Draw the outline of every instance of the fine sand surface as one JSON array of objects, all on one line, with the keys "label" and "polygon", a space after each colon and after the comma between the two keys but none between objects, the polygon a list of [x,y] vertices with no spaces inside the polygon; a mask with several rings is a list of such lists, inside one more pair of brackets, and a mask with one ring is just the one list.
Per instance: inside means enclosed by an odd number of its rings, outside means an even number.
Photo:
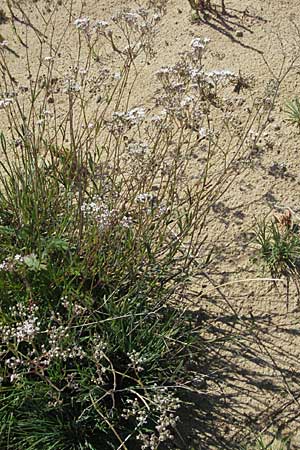
[{"label": "fine sand surface", "polygon": [[[175,63],[178,54],[188,48],[193,37],[207,37],[211,39],[206,64],[210,69],[229,69],[234,72],[253,77],[253,87],[236,92],[229,91],[241,117],[249,99],[262,95],[268,83],[288,71],[280,86],[280,92],[268,124],[253,154],[237,172],[236,178],[222,199],[213,206],[213,214],[208,229],[209,241],[217,246],[209,279],[200,280],[193,307],[208,317],[209,331],[214,337],[239,336],[225,342],[221,352],[207,356],[207,364],[209,401],[203,402],[208,414],[196,424],[201,449],[238,448],[238,442],[261,431],[271,434],[278,431],[285,435],[293,432],[292,449],[300,449],[300,415],[299,411],[300,393],[300,309],[297,304],[297,298],[292,285],[287,303],[287,288],[284,282],[275,283],[259,279],[266,276],[253,261],[255,246],[252,241],[255,222],[281,207],[288,207],[300,215],[299,130],[287,122],[286,101],[300,95],[300,60],[289,70],[300,44],[300,5],[299,0],[226,0],[227,14],[222,16],[219,9],[192,23],[188,0],[170,0],[154,43],[156,54],[149,66],[140,61],[141,71],[131,103],[136,106],[149,103],[157,85],[152,75],[159,67]],[[134,6],[134,2],[123,0],[87,0],[82,4],[76,0],[74,4],[74,16],[106,20],[122,7]],[[9,57],[16,80],[20,83],[26,83],[26,64],[24,48],[16,38],[10,22],[0,25],[0,33],[9,41]],[[31,56],[37,59],[39,54],[35,33],[24,25],[16,23],[21,37],[32,43]],[[63,51],[76,57],[71,34],[66,33]],[[40,0],[37,4],[45,15],[51,14],[51,3]],[[56,25],[64,27],[66,11],[62,1],[61,18]],[[43,29],[42,17],[36,14],[33,21],[37,28]],[[23,7],[29,14],[35,14],[30,1],[24,1]],[[58,64],[63,72],[65,60],[63,54]]]}]

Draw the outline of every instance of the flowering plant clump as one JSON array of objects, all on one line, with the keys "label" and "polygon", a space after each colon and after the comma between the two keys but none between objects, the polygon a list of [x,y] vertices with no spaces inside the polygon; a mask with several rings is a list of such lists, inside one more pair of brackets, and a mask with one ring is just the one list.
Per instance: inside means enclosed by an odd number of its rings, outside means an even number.
[{"label": "flowering plant clump", "polygon": [[[0,189],[0,396],[0,448],[9,450],[92,449],[156,449],[176,445],[185,390],[194,390],[195,371],[190,370],[192,360],[201,359],[203,345],[187,307],[192,299],[192,284],[208,266],[212,244],[206,242],[207,221],[212,207],[236,177],[236,166],[249,149],[249,116],[244,127],[234,109],[235,101],[228,97],[238,77],[229,70],[207,70],[203,61],[210,40],[195,37],[189,48],[175,65],[160,69],[156,74],[160,86],[147,106],[132,101],[139,60],[152,58],[157,25],[165,12],[166,0],[150,0],[148,6],[132,11],[125,9],[108,20],[71,15],[62,36],[53,34],[45,46],[34,22],[30,28],[41,47],[38,60],[33,62],[28,46],[24,46],[28,63],[28,81],[15,83],[5,47],[0,50],[0,62],[3,67],[0,89],[0,115],[8,125],[0,135],[1,152]],[[252,125],[263,123],[267,103],[261,102],[251,116]],[[62,17],[58,1],[42,34],[46,41],[50,25]],[[68,32],[77,54],[65,54],[64,43]],[[59,67],[60,54],[69,64]],[[256,127],[254,141],[259,138],[261,129]],[[21,7],[14,16],[23,17],[24,11]]]}]

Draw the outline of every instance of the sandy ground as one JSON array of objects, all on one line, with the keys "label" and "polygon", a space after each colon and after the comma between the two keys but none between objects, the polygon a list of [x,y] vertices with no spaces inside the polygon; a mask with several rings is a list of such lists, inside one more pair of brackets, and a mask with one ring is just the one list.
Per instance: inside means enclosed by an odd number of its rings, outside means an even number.
[{"label": "sandy ground", "polygon": [[[236,336],[230,340],[226,339],[220,349],[207,356],[207,364],[209,401],[202,401],[207,413],[193,424],[199,437],[198,449],[233,448],[241,449],[241,441],[260,432],[279,431],[285,435],[293,431],[292,449],[300,449],[300,415],[299,411],[300,391],[300,312],[292,287],[287,306],[286,285],[256,280],[265,276],[251,261],[255,247],[251,241],[255,219],[260,219],[278,206],[289,207],[300,215],[299,133],[296,128],[288,124],[285,109],[286,101],[300,94],[300,60],[283,80],[270,122],[252,159],[248,160],[221,201],[214,205],[214,215],[209,228],[211,240],[218,244],[210,279],[201,284],[204,294],[195,296],[194,310],[205,311],[210,333],[222,339],[226,336]],[[155,41],[156,55],[150,65],[145,65],[139,80],[141,90],[131,101],[136,105],[147,103],[151,98],[156,86],[152,75],[159,67],[174,63],[178,58],[178,54],[189,46],[192,37],[205,36],[211,38],[210,51],[207,57],[207,66],[211,68],[224,68],[254,76],[255,85],[251,91],[243,90],[235,96],[243,99],[260,94],[265,88],[267,82],[288,70],[300,40],[297,28],[300,24],[300,0],[227,0],[227,13],[224,17],[217,12],[209,13],[193,24],[187,0],[170,0]],[[86,0],[82,5],[75,1],[78,15],[105,20],[121,7],[134,4],[126,0]],[[0,25],[1,34],[8,39],[12,51],[10,57],[16,79],[25,81],[25,68],[24,49],[11,32],[11,23]],[[72,42],[66,36],[64,48],[67,53],[73,54]],[[25,26],[19,24],[20,36],[26,39]],[[31,56],[38,58],[38,48],[32,45]],[[41,12],[50,13],[41,1]],[[66,13],[62,7],[61,27]],[[65,63],[62,57],[60,64],[63,72]],[[30,14],[30,2],[24,2]],[[30,42],[33,31],[27,29]],[[38,25],[42,19],[37,15],[35,20]],[[182,448],[190,448],[187,440]]]}]

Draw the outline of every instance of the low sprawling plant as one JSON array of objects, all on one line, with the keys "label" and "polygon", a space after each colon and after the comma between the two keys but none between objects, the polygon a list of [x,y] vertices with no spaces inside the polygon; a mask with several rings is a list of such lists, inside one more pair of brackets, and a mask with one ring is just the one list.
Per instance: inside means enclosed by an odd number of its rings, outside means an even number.
[{"label": "low sprawling plant", "polygon": [[283,213],[275,214],[274,220],[268,221],[265,220],[257,225],[256,236],[256,241],[259,246],[259,256],[274,278],[285,277],[288,281],[293,279],[299,295],[300,247],[300,242],[299,225],[293,221],[293,213],[288,209]]},{"label": "low sprawling plant", "polygon": [[[41,31],[29,19],[20,2],[9,2],[13,24],[17,12],[27,25],[26,42],[18,27],[13,28],[25,47],[28,76],[17,83],[10,65],[9,41],[0,46],[0,56],[2,68],[0,111],[2,115],[0,189],[0,310],[1,332],[0,375],[1,379],[0,448],[9,450],[52,449],[157,449],[162,442],[167,445],[174,434],[183,392],[191,388],[194,374],[186,368],[204,350],[185,312],[194,266],[200,274],[209,259],[212,245],[206,246],[207,219],[212,205],[220,198],[236,177],[238,165],[259,138],[272,103],[271,96],[256,100],[242,123],[234,102],[223,95],[224,90],[232,90],[239,78],[229,70],[205,70],[203,56],[207,49],[208,39],[194,38],[190,48],[174,66],[163,67],[156,74],[159,86],[152,103],[145,106],[132,104],[132,96],[139,73],[136,64],[152,57],[155,26],[164,12],[165,2],[150,0],[149,9],[125,10],[112,17],[110,22],[83,17],[70,6],[67,25],[61,36],[57,34],[56,19],[61,16],[61,1],[54,2],[47,17],[36,4],[36,15],[42,14],[45,29]],[[41,48],[34,62],[30,51],[34,41]],[[72,42],[71,54],[65,53],[64,42]]]},{"label": "low sprawling plant", "polygon": [[295,98],[287,103],[286,107],[287,119],[290,123],[299,127],[300,129],[300,101],[298,97],[295,97]]},{"label": "low sprawling plant", "polygon": [[[125,58],[124,69],[116,76],[106,71],[87,81],[77,68],[61,82],[61,92],[69,103],[67,115],[49,109],[49,96],[54,96],[52,57],[42,60],[46,67],[45,89],[39,90],[40,76],[29,88],[29,102],[19,94],[1,99],[1,105],[12,131],[1,135],[1,148],[0,233],[1,361],[0,372],[1,380],[0,447],[8,449],[56,449],[155,448],[171,439],[175,429],[183,391],[189,388],[190,375],[185,365],[201,348],[194,345],[193,331],[180,300],[185,294],[192,254],[198,254],[196,240],[205,210],[204,191],[185,183],[187,167],[180,140],[173,144],[171,121],[167,116],[149,117],[141,106],[122,112],[108,110],[114,97],[114,108],[124,97],[124,86],[133,55],[132,47],[120,57]],[[104,97],[102,110],[89,119],[85,100],[92,91]],[[125,28],[133,21],[133,32],[137,34],[136,21],[143,23],[143,15],[124,13],[114,17],[117,25]],[[90,62],[96,61],[95,48],[86,33]],[[88,20],[79,19],[74,22],[80,32],[87,33]],[[96,34],[106,27],[104,21],[96,24]],[[3,79],[3,91],[8,92],[7,80]],[[104,36],[112,41],[111,33]],[[188,246],[183,247],[189,235]],[[28,115],[22,112],[28,107]]]},{"label": "low sprawling plant", "polygon": [[265,433],[261,435],[260,435],[254,443],[250,446],[246,446],[244,450],[289,450],[290,446],[290,439],[291,438],[287,437],[284,438],[280,436],[270,437]]}]

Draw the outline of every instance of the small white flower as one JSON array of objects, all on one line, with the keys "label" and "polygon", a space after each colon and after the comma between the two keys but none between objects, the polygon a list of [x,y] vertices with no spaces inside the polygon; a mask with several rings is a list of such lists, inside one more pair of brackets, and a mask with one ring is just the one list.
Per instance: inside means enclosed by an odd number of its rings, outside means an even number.
[{"label": "small white flower", "polygon": [[209,72],[206,73],[207,81],[209,82],[211,81],[215,83],[215,84],[219,82],[223,82],[234,77],[235,77],[235,73],[227,69],[223,69],[221,70],[213,70]]},{"label": "small white flower", "polygon": [[88,72],[88,70],[84,68],[80,68],[78,72],[79,72],[80,75],[86,75]]},{"label": "small white flower", "polygon": [[124,20],[130,24],[134,24],[135,23],[139,20],[140,16],[136,13],[132,12],[128,12],[123,15]]},{"label": "small white flower", "polygon": [[1,263],[0,264],[0,270],[8,271],[10,268],[9,262],[6,260],[5,260]]},{"label": "small white flower", "polygon": [[113,118],[121,120],[130,124],[133,125],[137,124],[141,122],[145,116],[146,112],[144,108],[140,107],[137,107],[132,109],[126,113],[117,111],[112,114]]},{"label": "small white flower", "polygon": [[40,330],[38,319],[36,316],[31,316],[22,323],[17,326],[15,330],[15,336],[18,342],[26,341],[30,342]]},{"label": "small white flower", "polygon": [[102,31],[108,27],[109,23],[107,21],[101,20],[97,20],[94,24],[94,28],[99,31]]},{"label": "small white flower", "polygon": [[150,120],[151,120],[151,122],[155,123],[159,123],[163,122],[166,118],[167,117],[167,113],[166,109],[163,109],[160,114],[152,116]]},{"label": "small white flower", "polygon": [[13,99],[11,98],[6,98],[2,100],[0,100],[0,109],[4,109],[8,107],[13,103]]},{"label": "small white flower", "polygon": [[47,116],[51,116],[54,114],[49,110],[45,110],[44,109],[43,114],[46,118]]},{"label": "small white flower", "polygon": [[22,263],[24,260],[23,256],[19,255],[21,254],[17,254],[14,256],[14,260],[17,262]]},{"label": "small white flower", "polygon": [[205,72],[201,69],[200,69],[193,68],[189,69],[189,74],[193,81],[195,78],[199,78],[203,77],[204,73]]},{"label": "small white flower", "polygon": [[79,18],[74,21],[74,25],[75,25],[77,29],[82,29],[84,30],[88,28],[90,21],[90,19],[88,18]]},{"label": "small white flower", "polygon": [[14,373],[10,375],[10,382],[12,383],[20,377],[21,376],[15,373]]},{"label": "small white flower", "polygon": [[144,155],[148,149],[149,148],[147,143],[143,142],[133,142],[129,144],[127,149],[128,149],[129,154],[130,154],[133,156],[144,156]]},{"label": "small white flower", "polygon": [[134,123],[137,123],[145,117],[145,109],[141,107],[137,107],[132,109],[126,114],[128,120]]},{"label": "small white flower", "polygon": [[65,93],[72,92],[79,92],[81,89],[81,84],[72,79],[67,79],[65,82],[65,86],[64,91]]},{"label": "small white flower", "polygon": [[136,196],[135,200],[139,203],[144,203],[149,202],[153,199],[153,195],[151,193],[145,192],[146,193],[141,193]]},{"label": "small white flower", "polygon": [[135,369],[139,372],[143,371],[143,367],[142,366],[144,362],[146,362],[147,359],[146,358],[141,356],[140,353],[134,350],[133,350],[129,353],[127,353],[128,358],[129,356],[130,362],[129,367],[133,367]]},{"label": "small white flower", "polygon": [[196,37],[192,39],[191,43],[191,47],[194,49],[201,49],[201,50],[206,48],[206,46],[210,41],[210,39],[208,38],[202,38]]},{"label": "small white flower", "polygon": [[206,128],[202,127],[199,129],[199,137],[201,138],[205,138],[207,136],[207,132]]},{"label": "small white flower", "polygon": [[185,107],[191,104],[193,101],[194,100],[193,97],[189,96],[185,96],[181,101],[180,103],[181,107]]},{"label": "small white flower", "polygon": [[126,228],[130,228],[132,226],[133,222],[132,217],[128,215],[126,216],[125,216],[121,219],[120,224],[122,227]]}]

